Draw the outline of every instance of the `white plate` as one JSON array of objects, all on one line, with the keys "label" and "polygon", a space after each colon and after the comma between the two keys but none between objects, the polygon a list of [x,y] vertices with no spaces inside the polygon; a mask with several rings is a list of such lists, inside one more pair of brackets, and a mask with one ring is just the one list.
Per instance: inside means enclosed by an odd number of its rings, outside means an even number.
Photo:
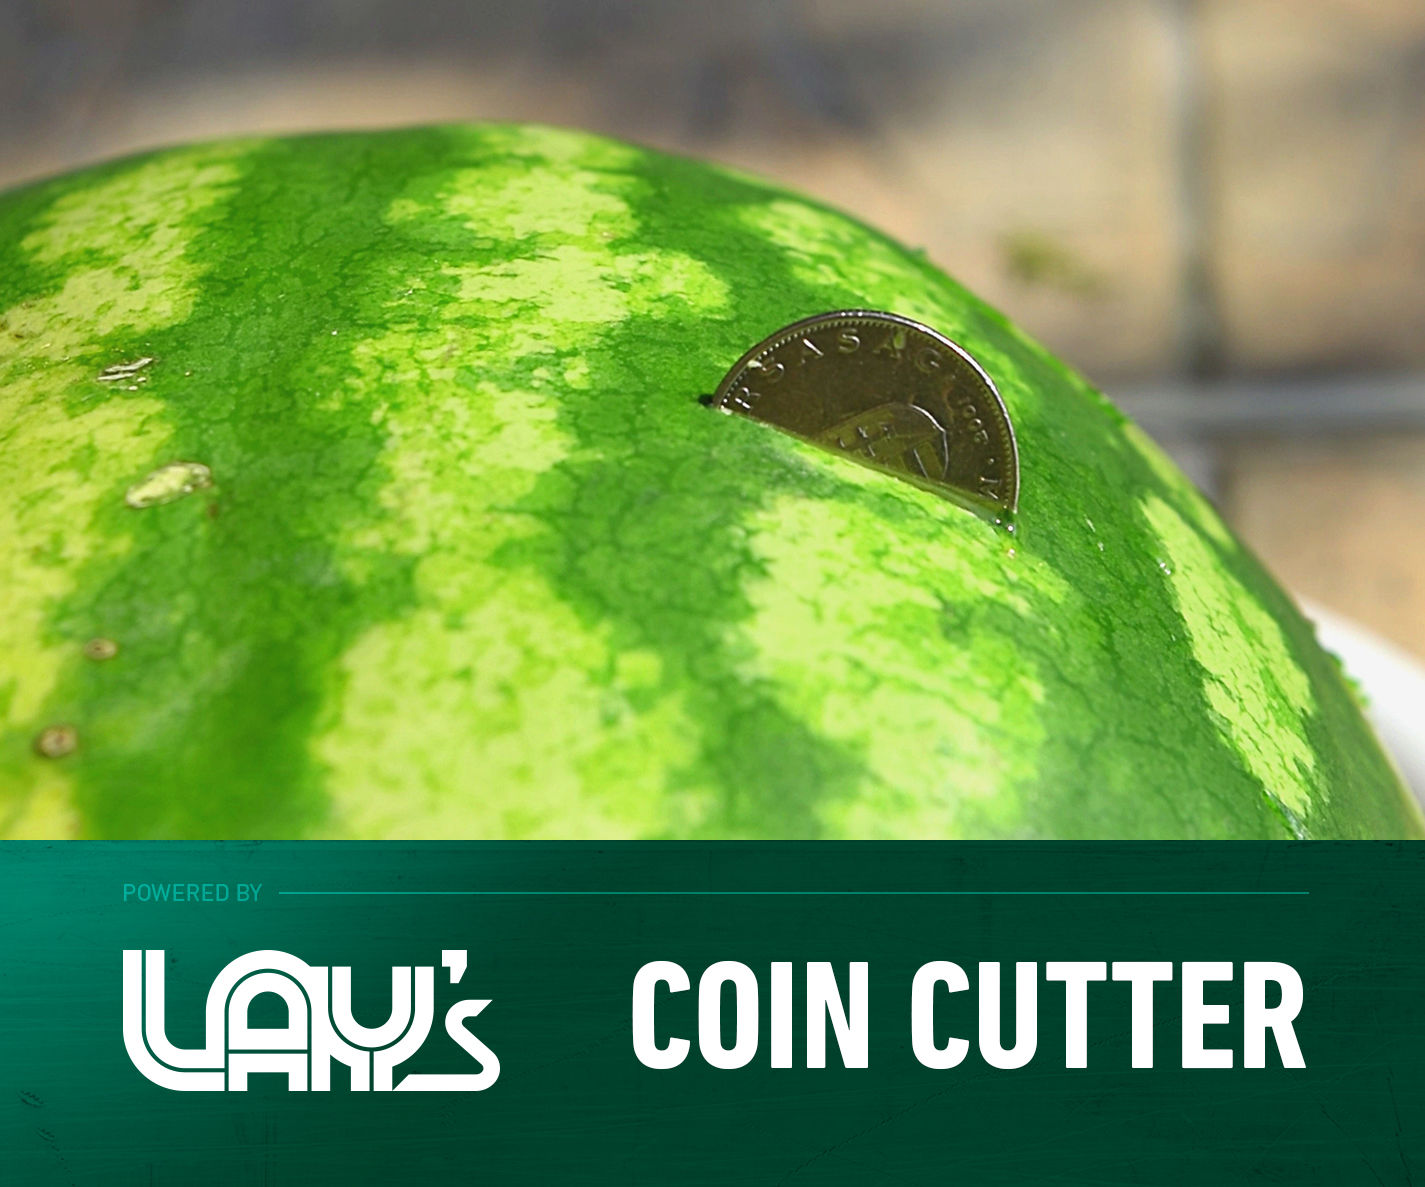
[{"label": "white plate", "polygon": [[1425,667],[1402,650],[1352,621],[1309,601],[1300,601],[1304,613],[1316,623],[1319,641],[1325,648],[1339,656],[1346,671],[1360,684],[1368,701],[1368,716],[1419,801],[1425,806]]}]

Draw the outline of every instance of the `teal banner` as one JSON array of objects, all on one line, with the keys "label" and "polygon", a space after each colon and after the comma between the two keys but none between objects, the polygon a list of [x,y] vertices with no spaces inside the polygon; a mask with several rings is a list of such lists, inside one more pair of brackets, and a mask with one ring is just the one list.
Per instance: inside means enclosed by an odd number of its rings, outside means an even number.
[{"label": "teal banner", "polygon": [[10,843],[0,854],[0,1181],[29,1184],[550,1183],[1407,1184],[1425,1175],[1425,845],[1337,844]]}]

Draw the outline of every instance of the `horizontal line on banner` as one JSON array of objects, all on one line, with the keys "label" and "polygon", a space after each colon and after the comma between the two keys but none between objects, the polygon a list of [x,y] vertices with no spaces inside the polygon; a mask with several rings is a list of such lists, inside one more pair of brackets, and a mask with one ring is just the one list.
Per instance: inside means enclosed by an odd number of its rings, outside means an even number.
[{"label": "horizontal line on banner", "polygon": [[983,896],[1305,896],[1311,892],[1304,890],[283,890],[276,893],[291,896],[660,896]]}]

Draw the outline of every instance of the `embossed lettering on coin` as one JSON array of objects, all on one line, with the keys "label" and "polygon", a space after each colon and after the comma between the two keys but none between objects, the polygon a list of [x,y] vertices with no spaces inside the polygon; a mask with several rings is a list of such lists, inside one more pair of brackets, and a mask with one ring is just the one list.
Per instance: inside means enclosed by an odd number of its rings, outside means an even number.
[{"label": "embossed lettering on coin", "polygon": [[931,328],[893,313],[853,310],[820,314],[783,328],[745,354],[719,385],[712,404],[721,410],[759,420],[882,471],[991,512],[1013,512],[1017,506],[1019,482],[1017,447],[1005,406],[988,374],[960,347]]}]

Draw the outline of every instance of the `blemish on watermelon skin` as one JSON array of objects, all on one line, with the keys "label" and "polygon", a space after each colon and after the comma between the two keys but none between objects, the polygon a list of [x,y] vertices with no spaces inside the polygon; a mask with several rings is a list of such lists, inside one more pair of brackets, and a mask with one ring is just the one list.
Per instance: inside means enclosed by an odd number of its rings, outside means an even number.
[{"label": "blemish on watermelon skin", "polygon": [[114,364],[107,367],[95,377],[100,382],[110,382],[125,381],[133,379],[137,382],[147,382],[147,376],[139,374],[154,361],[153,357],[145,356],[126,363]]},{"label": "blemish on watermelon skin", "polygon": [[65,757],[75,752],[78,747],[78,732],[73,726],[65,724],[50,725],[39,732],[34,741],[34,752],[44,759],[52,760]]},{"label": "blemish on watermelon skin", "polygon": [[213,482],[210,468],[202,463],[180,461],[169,463],[152,471],[125,492],[124,502],[131,508],[142,509],[168,504],[197,491],[211,487]]},{"label": "blemish on watermelon skin", "polygon": [[[1185,481],[1090,386],[922,259],[846,217],[737,175],[571,132],[498,126],[307,138],[159,154],[0,199],[0,309],[24,333],[19,364],[0,356],[0,425],[37,464],[0,478],[0,531],[13,531],[29,579],[16,679],[0,674],[0,831],[115,836],[1414,836],[1421,826],[1353,705],[1286,601]],[[1025,456],[1024,506],[1011,555],[994,527],[911,488],[696,405],[746,346],[810,311],[883,306],[926,320],[973,350],[1004,392]],[[1188,555],[1277,625],[1279,640],[1218,614],[1212,620],[1248,665],[1292,662],[1311,697],[1266,696],[1273,741],[1254,753],[1213,700],[1235,677],[1202,646],[1175,590]],[[223,478],[223,501],[134,515],[121,505],[126,483],[176,457],[200,458]],[[84,724],[83,763],[44,763],[28,746],[54,720]],[[106,363],[161,357],[142,394],[92,382]],[[99,624],[125,642],[124,664],[87,664],[72,644]],[[1312,758],[1311,796],[1264,794],[1303,746]],[[1161,504],[1203,550],[1163,537]]]},{"label": "blemish on watermelon skin", "polygon": [[104,662],[114,658],[118,655],[119,649],[118,643],[106,637],[97,636],[88,640],[83,647],[83,652],[86,658],[96,662]]}]

